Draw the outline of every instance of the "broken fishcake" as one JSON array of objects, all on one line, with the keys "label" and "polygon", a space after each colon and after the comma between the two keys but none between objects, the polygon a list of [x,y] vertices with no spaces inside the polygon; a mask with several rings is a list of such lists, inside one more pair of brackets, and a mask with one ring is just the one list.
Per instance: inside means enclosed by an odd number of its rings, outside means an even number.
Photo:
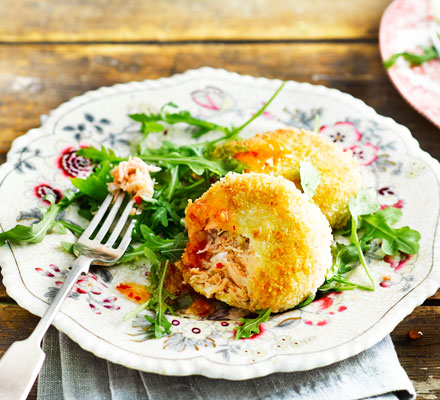
[{"label": "broken fishcake", "polygon": [[185,222],[190,239],[181,260],[177,265],[186,283],[208,298],[214,297],[230,305],[253,311],[268,308],[275,312],[290,309],[314,293],[323,282],[326,272],[332,261],[330,246],[332,238],[329,223],[316,205],[297,189],[293,183],[281,177],[253,173],[245,174],[231,173],[216,183],[198,199],[187,206]]}]

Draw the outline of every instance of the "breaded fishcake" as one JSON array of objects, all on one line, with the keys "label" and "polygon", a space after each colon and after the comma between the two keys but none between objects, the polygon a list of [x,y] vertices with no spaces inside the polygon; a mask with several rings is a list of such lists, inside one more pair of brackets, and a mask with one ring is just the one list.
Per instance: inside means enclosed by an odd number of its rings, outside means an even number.
[{"label": "breaded fishcake", "polygon": [[265,173],[273,175],[280,175],[294,182],[297,187],[301,189],[299,171],[300,161],[308,161],[320,172],[320,181],[313,199],[327,218],[332,228],[339,228],[345,225],[349,218],[348,204],[350,197],[356,194],[361,184],[360,166],[354,158],[350,150],[344,151],[327,138],[317,133],[301,130],[279,129],[279,130],[257,135],[249,139],[236,142],[229,142],[217,151],[226,152],[234,158],[244,163],[247,169],[254,172]]},{"label": "breaded fishcake", "polygon": [[187,206],[185,219],[189,240],[181,261],[177,264],[186,282],[198,292],[209,298],[214,297],[230,305],[253,311],[268,308],[275,312],[290,309],[314,293],[323,282],[325,274],[332,261],[330,248],[332,237],[328,222],[317,206],[295,187],[293,183],[281,177],[255,173],[243,174],[231,173],[216,183],[198,199]]}]

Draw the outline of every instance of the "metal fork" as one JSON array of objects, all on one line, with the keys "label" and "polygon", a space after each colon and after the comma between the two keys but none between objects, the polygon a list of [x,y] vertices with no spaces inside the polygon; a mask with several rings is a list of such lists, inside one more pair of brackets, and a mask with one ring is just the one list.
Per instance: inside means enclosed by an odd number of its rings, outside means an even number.
[{"label": "metal fork", "polygon": [[[32,333],[27,339],[13,343],[0,360],[0,399],[22,400],[26,398],[36,379],[46,356],[41,347],[41,342],[46,332],[63,302],[82,273],[87,273],[91,264],[109,265],[113,264],[123,255],[131,240],[131,235],[135,221],[131,221],[117,248],[113,247],[127,222],[129,216],[132,212],[134,201],[130,199],[121,214],[108,239],[103,244],[102,242],[114,222],[125,197],[125,193],[120,192],[114,195],[108,195],[90,223],[73,247],[74,254],[78,257],[70,266],[71,270],[64,283]],[[91,239],[92,235],[104,217],[113,201],[113,205],[95,237]]]}]

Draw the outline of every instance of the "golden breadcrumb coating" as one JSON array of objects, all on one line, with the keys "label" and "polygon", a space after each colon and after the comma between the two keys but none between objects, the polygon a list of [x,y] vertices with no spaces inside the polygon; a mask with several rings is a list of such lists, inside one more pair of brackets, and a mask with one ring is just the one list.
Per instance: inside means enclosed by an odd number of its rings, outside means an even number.
[{"label": "golden breadcrumb coating", "polygon": [[281,177],[255,173],[243,174],[231,173],[216,183],[198,199],[187,206],[185,220],[190,240],[181,260],[177,265],[187,283],[206,297],[214,297],[230,305],[253,311],[268,308],[275,312],[287,310],[303,301],[323,283],[326,272],[332,261],[330,247],[332,239],[329,223],[316,205],[297,189],[293,183]]},{"label": "golden breadcrumb coating", "polygon": [[327,218],[332,228],[339,228],[345,225],[349,218],[348,204],[350,197],[356,194],[361,184],[360,166],[354,158],[350,150],[344,151],[327,138],[317,133],[296,129],[280,129],[275,131],[259,134],[249,139],[236,142],[230,142],[217,150],[233,154],[233,157],[246,165],[247,170],[274,175],[281,175],[293,182],[301,190],[299,170],[300,161],[308,161],[320,172],[320,181],[313,199]]}]

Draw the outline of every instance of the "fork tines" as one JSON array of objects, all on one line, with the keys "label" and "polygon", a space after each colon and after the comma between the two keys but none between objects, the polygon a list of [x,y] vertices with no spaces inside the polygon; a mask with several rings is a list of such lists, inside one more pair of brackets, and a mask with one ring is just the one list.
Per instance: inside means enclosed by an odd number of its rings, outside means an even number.
[{"label": "fork tines", "polygon": [[[119,237],[125,226],[129,217],[133,212],[134,200],[131,198],[127,201],[121,212],[120,210],[127,196],[125,192],[119,191],[114,195],[109,194],[105,199],[87,228],[80,237],[80,241],[85,239],[100,243],[111,231],[110,237],[102,244],[105,246],[112,247]],[[134,226],[135,220],[131,220],[122,238],[118,248],[124,251],[128,245],[131,239],[131,233]],[[102,220],[104,220],[98,231],[93,238],[93,234],[98,227]]]}]

